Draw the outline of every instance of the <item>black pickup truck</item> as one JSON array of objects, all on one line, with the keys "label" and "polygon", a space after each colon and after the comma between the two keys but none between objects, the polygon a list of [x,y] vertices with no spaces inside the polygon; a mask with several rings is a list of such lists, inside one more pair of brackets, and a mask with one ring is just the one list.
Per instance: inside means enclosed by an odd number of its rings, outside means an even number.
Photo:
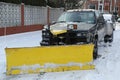
[{"label": "black pickup truck", "polygon": [[103,16],[100,15],[99,11],[90,9],[75,9],[73,10],[69,10],[65,12],[61,15],[57,21],[49,25],[45,25],[43,30],[42,31],[42,40],[40,44],[41,44],[41,46],[59,45],[73,45],[88,44],[93,43],[94,45],[94,47],[93,58],[96,59],[98,54],[98,42],[101,41],[102,41],[102,38],[103,40],[106,34],[105,33],[105,22]]}]

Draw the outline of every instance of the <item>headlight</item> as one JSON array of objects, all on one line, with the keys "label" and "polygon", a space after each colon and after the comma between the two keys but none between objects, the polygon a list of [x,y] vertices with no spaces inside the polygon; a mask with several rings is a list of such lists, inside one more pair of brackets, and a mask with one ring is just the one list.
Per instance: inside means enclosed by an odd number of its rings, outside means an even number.
[{"label": "headlight", "polygon": [[86,33],[82,33],[82,36],[86,36],[87,38],[87,34]]},{"label": "headlight", "polygon": [[45,24],[44,29],[48,29],[49,27],[50,26],[46,25]]},{"label": "headlight", "polygon": [[73,26],[74,25],[68,25],[68,29],[74,29]]},{"label": "headlight", "polygon": [[77,33],[77,36],[83,36],[88,37],[88,34],[86,33]]},{"label": "headlight", "polygon": [[77,29],[77,25],[75,24],[68,24],[67,28],[70,29]]},{"label": "headlight", "polygon": [[82,36],[81,33],[77,33],[77,36]]}]

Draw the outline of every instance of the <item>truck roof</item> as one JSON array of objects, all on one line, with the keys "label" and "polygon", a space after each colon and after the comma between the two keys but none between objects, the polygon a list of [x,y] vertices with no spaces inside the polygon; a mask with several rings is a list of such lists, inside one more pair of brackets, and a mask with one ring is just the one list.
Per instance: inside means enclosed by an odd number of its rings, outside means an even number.
[{"label": "truck roof", "polygon": [[96,11],[98,10],[90,9],[70,9],[72,10],[67,10],[67,12],[71,12],[78,11]]}]

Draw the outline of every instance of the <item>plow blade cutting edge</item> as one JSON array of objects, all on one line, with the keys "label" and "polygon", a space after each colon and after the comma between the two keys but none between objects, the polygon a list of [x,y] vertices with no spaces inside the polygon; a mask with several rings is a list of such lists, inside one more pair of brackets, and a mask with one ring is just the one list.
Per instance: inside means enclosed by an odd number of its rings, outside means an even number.
[{"label": "plow blade cutting edge", "polygon": [[61,71],[78,70],[85,70],[94,69],[94,65],[92,64],[93,58],[93,53],[94,45],[92,44],[88,44],[84,45],[74,45],[62,46],[58,46],[40,47],[34,47],[16,48],[7,48],[5,49],[6,53],[7,65],[7,75],[23,74],[30,73],[48,72],[57,72]]}]

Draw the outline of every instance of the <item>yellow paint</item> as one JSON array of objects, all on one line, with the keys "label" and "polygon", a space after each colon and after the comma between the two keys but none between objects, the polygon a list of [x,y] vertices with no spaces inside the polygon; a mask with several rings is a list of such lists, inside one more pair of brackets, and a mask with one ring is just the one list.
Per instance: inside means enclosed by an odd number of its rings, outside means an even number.
[{"label": "yellow paint", "polygon": [[51,30],[51,33],[54,35],[63,34],[61,33],[66,33],[68,31],[66,30]]},{"label": "yellow paint", "polygon": [[[33,70],[29,69],[27,69],[29,70],[24,72],[26,73],[30,73],[47,72],[53,72],[73,70],[79,70],[94,69],[94,65],[86,64],[87,63],[92,62],[93,60],[93,51],[94,45],[92,44],[87,44],[85,45],[77,45],[61,46],[57,46],[41,47],[34,47],[18,48],[7,48],[5,49],[6,53],[7,65],[7,73],[8,75],[13,74],[21,74],[22,70],[23,69],[17,69],[19,70],[15,69],[17,68],[13,69],[14,67],[18,67],[26,65],[27,66],[39,64],[39,65],[43,66],[47,63],[59,65],[62,65],[57,67],[51,68],[52,67],[44,68],[38,68]],[[81,67],[77,65],[67,66],[64,65],[72,62],[73,64],[73,62],[76,63],[80,63],[84,65]]]}]

